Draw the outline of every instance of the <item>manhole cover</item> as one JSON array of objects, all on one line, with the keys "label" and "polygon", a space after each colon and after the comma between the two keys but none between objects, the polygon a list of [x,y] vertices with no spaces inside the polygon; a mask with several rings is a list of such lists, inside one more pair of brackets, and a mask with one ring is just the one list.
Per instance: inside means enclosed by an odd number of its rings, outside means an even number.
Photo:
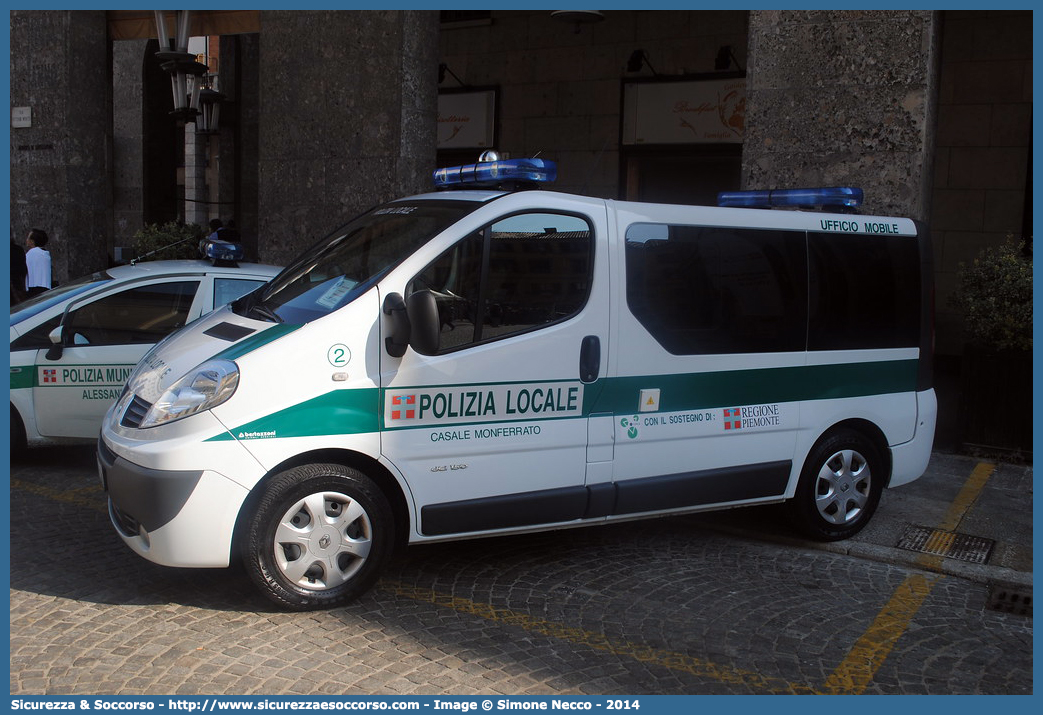
[{"label": "manhole cover", "polygon": [[1032,592],[997,586],[993,586],[990,590],[989,597],[986,607],[991,610],[1018,615],[1032,617]]},{"label": "manhole cover", "polygon": [[983,564],[987,562],[994,544],[993,540],[946,531],[917,526],[910,526],[898,542],[897,547],[907,550],[921,552],[978,564]]}]

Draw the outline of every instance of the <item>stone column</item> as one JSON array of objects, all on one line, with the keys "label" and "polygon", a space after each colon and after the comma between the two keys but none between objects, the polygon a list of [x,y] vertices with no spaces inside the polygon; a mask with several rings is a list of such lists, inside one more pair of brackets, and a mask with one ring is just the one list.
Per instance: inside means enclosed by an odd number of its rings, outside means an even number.
[{"label": "stone column", "polygon": [[198,225],[206,229],[210,219],[209,195],[207,186],[206,165],[206,155],[209,139],[208,135],[196,133],[196,123],[186,122],[184,128],[184,148],[185,203],[184,208],[185,223]]},{"label": "stone column", "polygon": [[53,281],[62,283],[84,274],[106,268],[112,228],[111,186],[112,96],[111,54],[104,11],[11,11],[10,107],[31,110],[31,127],[12,127],[10,137],[11,171],[11,236],[22,246],[29,228],[41,228],[49,233]]},{"label": "stone column", "polygon": [[217,196],[221,219],[235,219],[247,257],[251,260],[257,255],[258,219],[258,195],[257,179],[259,104],[258,95],[259,33],[220,37],[220,50],[219,91],[227,97],[220,110],[221,128],[217,159],[218,165]]},{"label": "stone column", "polygon": [[145,110],[144,63],[148,40],[130,40],[113,43],[113,58],[112,80],[113,98],[113,245],[120,247],[133,247],[133,236],[144,224],[145,205],[144,178],[145,159],[143,114]]},{"label": "stone column", "polygon": [[926,221],[929,213],[938,88],[939,17],[932,11],[751,11],[747,99],[747,132],[743,155],[743,187],[751,189],[822,186],[859,186],[866,192],[862,214],[902,215]]},{"label": "stone column", "polygon": [[304,248],[378,202],[428,189],[434,164],[437,91],[438,13],[426,11],[263,11],[260,15],[260,107],[258,179],[258,238],[260,259],[266,262],[285,263]]}]

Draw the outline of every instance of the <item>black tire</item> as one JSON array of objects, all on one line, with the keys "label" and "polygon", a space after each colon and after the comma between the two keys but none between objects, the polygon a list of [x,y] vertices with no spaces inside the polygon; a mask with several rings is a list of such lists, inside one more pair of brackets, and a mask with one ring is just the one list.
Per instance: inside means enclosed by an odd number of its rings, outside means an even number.
[{"label": "black tire", "polygon": [[383,493],[371,480],[359,471],[338,464],[311,464],[293,468],[278,475],[268,483],[247,519],[245,537],[242,542],[243,563],[250,577],[269,598],[281,606],[294,610],[329,608],[348,602],[368,590],[376,580],[393,549],[394,529],[392,512]]},{"label": "black tire", "polygon": [[877,508],[886,478],[885,463],[873,442],[862,433],[849,429],[840,429],[823,437],[810,452],[802,472],[794,498],[787,503],[787,513],[794,526],[804,535],[819,541],[834,541],[849,538],[864,528]]},{"label": "black tire", "polygon": [[25,427],[19,414],[12,404],[10,407],[10,447],[12,456],[22,456],[27,450],[27,437]]}]

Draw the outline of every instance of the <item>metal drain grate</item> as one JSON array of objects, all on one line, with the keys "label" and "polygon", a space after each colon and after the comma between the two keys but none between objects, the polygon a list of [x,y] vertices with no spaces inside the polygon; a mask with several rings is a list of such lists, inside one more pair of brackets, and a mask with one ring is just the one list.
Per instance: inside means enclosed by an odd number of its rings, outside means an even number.
[{"label": "metal drain grate", "polygon": [[1006,587],[994,586],[990,589],[988,601],[986,607],[991,610],[1018,615],[1032,617],[1032,594],[1028,591],[1020,591]]},{"label": "metal drain grate", "polygon": [[995,542],[989,539],[919,526],[910,526],[897,543],[897,547],[907,550],[921,552],[978,564],[983,564],[987,562]]}]

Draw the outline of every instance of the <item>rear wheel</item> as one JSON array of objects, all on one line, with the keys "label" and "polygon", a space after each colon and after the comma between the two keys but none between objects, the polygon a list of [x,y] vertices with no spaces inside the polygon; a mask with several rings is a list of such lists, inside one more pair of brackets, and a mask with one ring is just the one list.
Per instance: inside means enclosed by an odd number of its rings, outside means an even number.
[{"label": "rear wheel", "polygon": [[293,468],[276,476],[266,488],[249,520],[243,546],[243,560],[251,578],[269,598],[282,606],[297,610],[333,607],[354,599],[372,586],[391,552],[393,541],[393,517],[386,499],[378,487],[362,472],[337,464],[314,464]]},{"label": "rear wheel", "polygon": [[875,445],[861,433],[847,428],[832,433],[820,441],[812,450],[804,466],[795,496],[788,504],[788,511],[792,522],[803,534],[817,540],[830,541],[845,539],[857,533],[868,523],[879,502],[885,478],[884,464]]},{"label": "rear wheel", "polygon": [[18,412],[12,404],[10,407],[10,446],[12,455],[20,455],[27,450],[27,439],[25,427]]}]

